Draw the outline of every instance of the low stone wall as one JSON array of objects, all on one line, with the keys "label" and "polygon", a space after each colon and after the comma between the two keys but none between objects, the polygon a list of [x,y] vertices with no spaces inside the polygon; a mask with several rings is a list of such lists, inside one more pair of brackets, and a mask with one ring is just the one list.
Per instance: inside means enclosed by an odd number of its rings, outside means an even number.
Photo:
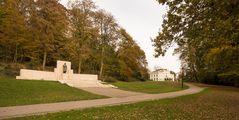
[{"label": "low stone wall", "polygon": [[57,76],[54,72],[50,72],[42,71],[33,70],[21,69],[20,72],[20,76],[17,76],[16,79],[20,79],[33,80],[41,80],[54,81],[58,81]]},{"label": "low stone wall", "polygon": [[[17,76],[16,79],[25,79],[38,80],[42,80],[55,81],[64,80],[64,76],[60,77],[59,76],[56,72],[52,72],[40,71],[35,70],[21,69],[20,72],[20,76]],[[66,79],[66,80],[70,80],[85,81],[85,80],[90,81],[98,81],[98,75],[84,74],[70,74],[68,75],[64,75],[67,76]]]},{"label": "low stone wall", "polygon": [[[98,79],[98,75],[84,74],[74,74],[72,69],[71,68],[71,63],[66,61],[62,61],[58,60],[57,63],[57,68],[54,69],[54,72],[39,71],[35,70],[21,69],[20,72],[20,76],[17,76],[16,79],[33,80],[41,80],[54,81],[58,81],[63,84],[66,84],[70,86],[77,87],[108,87],[107,85],[103,85]],[[67,69],[65,73],[63,73],[63,67],[64,65],[68,66],[66,67]]]}]

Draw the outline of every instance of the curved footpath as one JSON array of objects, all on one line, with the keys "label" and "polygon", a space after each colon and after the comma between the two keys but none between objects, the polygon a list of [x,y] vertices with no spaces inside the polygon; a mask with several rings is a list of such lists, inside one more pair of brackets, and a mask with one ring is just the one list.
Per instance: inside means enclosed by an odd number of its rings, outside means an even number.
[{"label": "curved footpath", "polygon": [[[4,119],[9,118],[26,116],[39,115],[49,113],[65,111],[77,109],[80,109],[94,107],[109,106],[122,104],[126,104],[138,102],[143,101],[155,100],[167,98],[172,98],[181,96],[185,95],[194,94],[199,92],[203,90],[203,88],[198,87],[191,84],[187,84],[190,88],[185,90],[179,91],[166,93],[156,94],[145,94],[141,93],[133,94],[129,94],[125,96],[118,95],[114,96],[116,97],[103,99],[87,100],[76,101],[66,102],[52,103],[42,104],[28,105],[20,106],[4,107],[0,107],[0,119]],[[104,92],[106,90],[101,90],[100,93],[103,91],[105,95],[107,95],[107,92]],[[93,91],[88,89],[89,91],[93,92],[97,91],[95,87]],[[109,90],[109,96],[113,95],[112,94]],[[114,93],[115,94],[118,92]]]},{"label": "curved footpath", "polygon": [[119,89],[114,88],[110,87],[112,88],[107,87],[109,88],[103,87],[89,87],[85,88],[79,88],[81,89],[89,92],[92,93],[96,94],[110,97],[115,98],[126,97],[133,96],[144,95],[147,93],[141,93],[137,92],[127,91]]}]

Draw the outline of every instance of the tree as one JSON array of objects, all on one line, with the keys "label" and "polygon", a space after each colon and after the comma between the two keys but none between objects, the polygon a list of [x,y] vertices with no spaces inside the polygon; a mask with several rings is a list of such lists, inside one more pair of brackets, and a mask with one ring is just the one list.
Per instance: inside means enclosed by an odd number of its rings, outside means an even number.
[{"label": "tree", "polygon": [[[2,25],[3,20],[5,13],[5,12],[2,6],[0,8],[0,25]],[[0,4],[4,4],[2,3],[0,3]],[[2,31],[1,30],[1,32],[2,32]]]},{"label": "tree", "polygon": [[[0,39],[1,44],[1,46],[0,44],[4,56],[0,56],[6,61],[9,61],[18,62],[19,50],[26,41],[25,34],[26,30],[25,26],[26,26],[25,18],[23,12],[22,10],[21,12],[21,4],[22,4],[20,0],[9,0],[5,1],[2,1],[1,4],[1,18],[0,35],[1,41]],[[4,18],[3,16],[4,14]]]},{"label": "tree", "polygon": [[100,71],[99,75],[100,79],[103,79],[104,66],[105,54],[107,47],[111,46],[115,46],[118,39],[118,30],[119,28],[113,16],[106,12],[102,10],[100,10],[95,12],[95,24],[96,26],[99,30],[99,35],[98,39],[99,43],[99,47],[101,52],[100,67]]},{"label": "tree", "polygon": [[140,48],[129,34],[123,29],[121,29],[121,41],[119,46],[118,55],[120,66],[120,75],[121,75],[123,80],[129,80],[130,78],[134,78],[140,80],[145,80],[148,78],[148,74],[146,57],[144,51],[140,49]]},{"label": "tree", "polygon": [[30,15],[31,15],[30,19],[31,23],[30,26],[33,33],[34,34],[35,44],[37,44],[39,48],[43,50],[42,70],[43,69],[44,70],[46,65],[47,59],[47,55],[50,53],[54,53],[52,52],[56,49],[56,45],[60,43],[65,40],[64,38],[65,36],[67,23],[66,10],[58,1],[59,0],[37,0],[39,1],[34,1],[31,5],[31,11]]},{"label": "tree", "polygon": [[[226,0],[218,1],[210,0],[206,1],[196,0],[167,0],[165,1],[159,1],[159,2],[167,5],[169,9],[162,25],[163,29],[159,33],[157,37],[153,40],[156,52],[156,56],[163,55],[166,51],[169,46],[173,43],[177,43],[179,47],[175,51],[180,54],[180,57],[186,65],[183,66],[189,69],[188,75],[192,75],[196,79],[200,79],[199,81],[211,82],[218,83],[217,77],[220,73],[224,73],[226,69],[230,68],[232,66],[239,64],[238,56],[238,43],[239,35],[237,30],[238,28],[238,22],[239,14],[238,10],[239,6],[239,1],[230,1]],[[221,54],[226,54],[226,57],[222,57]],[[210,77],[213,73],[215,77]],[[221,62],[214,62],[219,61]]]},{"label": "tree", "polygon": [[[59,0],[0,0],[0,61],[5,63],[14,62],[20,64],[24,68],[49,70],[55,66],[55,61],[59,59],[64,60],[68,60],[72,62],[72,68],[76,70],[80,73],[99,74],[99,78],[102,80],[115,80],[116,78],[120,80],[128,80],[132,78],[139,80],[147,79],[147,63],[144,51],[140,49],[140,48],[129,34],[125,30],[121,29],[112,15],[101,9],[97,9],[94,3],[90,0],[77,0],[69,2],[69,10],[59,3]],[[133,57],[128,58],[129,55]]]},{"label": "tree", "polygon": [[82,64],[90,55],[91,50],[90,49],[90,45],[94,38],[94,30],[95,30],[93,26],[93,13],[96,8],[95,4],[90,0],[77,0],[75,1],[69,2],[70,8],[69,12],[70,10],[71,27],[71,33],[72,33],[70,46],[69,47],[71,50],[71,55],[72,59],[74,59],[78,61],[78,73],[81,73],[82,65]]}]

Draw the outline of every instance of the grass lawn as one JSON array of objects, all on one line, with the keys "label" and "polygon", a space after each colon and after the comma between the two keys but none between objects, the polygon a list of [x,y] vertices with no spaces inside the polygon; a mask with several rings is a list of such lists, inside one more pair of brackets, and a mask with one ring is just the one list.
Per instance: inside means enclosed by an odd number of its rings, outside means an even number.
[{"label": "grass lawn", "polygon": [[95,95],[79,89],[70,87],[66,85],[61,84],[57,82],[41,81],[18,80],[11,78],[0,78],[0,107],[7,106],[24,105],[28,104],[47,103],[55,102],[72,101],[90,99],[106,98],[103,96]]},{"label": "grass lawn", "polygon": [[[131,91],[141,92],[146,93],[162,93],[175,91],[182,90],[181,85],[181,83],[177,82],[166,82],[147,81],[143,82],[121,82],[111,83],[116,86],[120,89]],[[183,89],[187,89],[189,87],[185,85]]]},{"label": "grass lawn", "polygon": [[210,88],[208,88],[202,92],[197,94],[184,96],[176,98],[167,99],[151,101],[137,103],[125,105],[111,106],[110,107],[92,108],[81,110],[74,110],[66,112],[55,113],[51,113],[46,115],[18,118],[12,120],[89,120],[95,119],[104,120],[139,120],[143,119],[152,120],[160,119],[165,120],[175,120],[173,119],[182,120],[206,120],[204,119],[211,120],[239,120],[239,88],[226,87],[210,86],[206,86]]}]

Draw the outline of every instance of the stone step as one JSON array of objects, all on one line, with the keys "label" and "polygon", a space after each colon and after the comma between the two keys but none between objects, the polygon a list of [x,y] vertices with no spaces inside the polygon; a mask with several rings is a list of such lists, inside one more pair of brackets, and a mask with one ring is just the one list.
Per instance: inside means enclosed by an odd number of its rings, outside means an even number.
[{"label": "stone step", "polygon": [[62,83],[65,83],[70,86],[79,88],[90,87],[101,87],[105,88],[110,87],[117,88],[115,86],[106,84],[102,84],[99,80],[67,80],[63,82],[62,80]]}]

